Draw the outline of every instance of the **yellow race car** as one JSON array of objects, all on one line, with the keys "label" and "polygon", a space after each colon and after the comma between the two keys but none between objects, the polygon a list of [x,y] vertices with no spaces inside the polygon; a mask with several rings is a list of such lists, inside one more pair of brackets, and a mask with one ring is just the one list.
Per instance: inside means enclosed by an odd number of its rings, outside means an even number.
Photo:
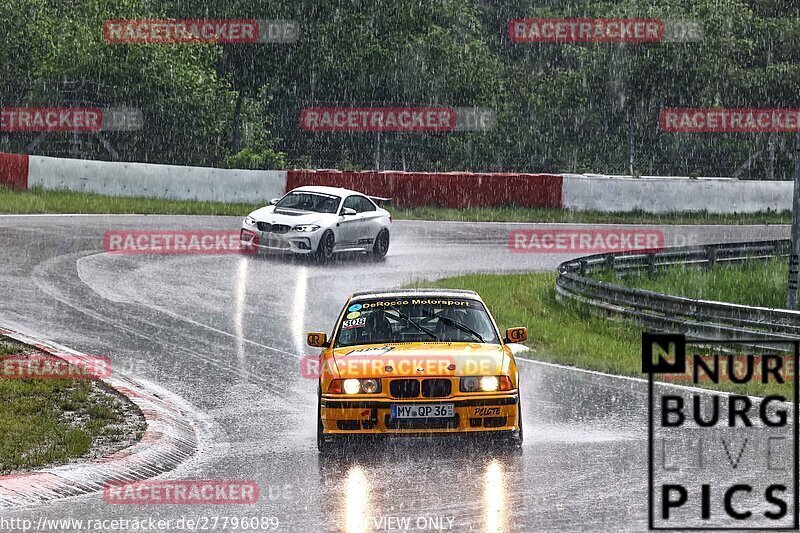
[{"label": "yellow race car", "polygon": [[426,289],[355,293],[345,304],[330,338],[323,332],[308,332],[307,339],[309,346],[320,347],[317,442],[322,451],[346,436],[370,434],[397,435],[420,435],[444,433],[486,434],[520,446],[523,434],[518,368],[508,343],[526,341],[527,328],[509,328],[501,338],[495,322],[478,294],[472,291]]}]

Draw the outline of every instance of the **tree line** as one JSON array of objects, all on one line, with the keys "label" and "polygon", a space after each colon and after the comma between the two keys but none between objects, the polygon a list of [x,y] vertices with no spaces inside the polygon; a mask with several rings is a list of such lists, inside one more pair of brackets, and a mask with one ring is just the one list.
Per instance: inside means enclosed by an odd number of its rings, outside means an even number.
[{"label": "tree line", "polygon": [[[82,157],[111,158],[103,140],[127,161],[253,168],[314,167],[352,169],[384,168],[422,170],[632,173],[638,175],[736,176],[755,179],[790,179],[792,172],[793,135],[782,133],[668,133],[658,130],[659,110],[672,107],[797,108],[800,85],[800,6],[775,0],[625,0],[618,2],[590,0],[371,0],[276,0],[171,0],[157,4],[142,0],[9,0],[0,4],[0,74],[1,107],[92,105],[141,108],[144,126],[137,132],[108,132],[102,136],[53,133],[35,142],[37,133],[0,133],[0,150],[55,155],[79,152]],[[156,45],[106,43],[102,27],[107,20],[146,18],[292,20],[299,26],[299,39],[289,43]],[[299,127],[303,107],[477,107],[495,110],[496,120],[488,131],[442,132],[312,132]],[[555,44],[513,42],[508,33],[509,20],[528,17],[681,19],[699,22],[703,38],[692,42]]]}]

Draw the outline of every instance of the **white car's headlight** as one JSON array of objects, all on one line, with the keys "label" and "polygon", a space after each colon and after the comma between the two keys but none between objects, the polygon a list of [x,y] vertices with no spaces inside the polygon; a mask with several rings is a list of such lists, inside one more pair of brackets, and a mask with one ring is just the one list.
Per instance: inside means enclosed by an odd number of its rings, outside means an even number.
[{"label": "white car's headlight", "polygon": [[249,226],[255,225],[256,222],[254,218],[253,217],[248,215],[245,219],[244,221],[246,225],[251,225]]},{"label": "white car's headlight", "polygon": [[320,229],[320,225],[299,225],[294,227],[294,231],[303,232],[312,232],[317,230]]}]

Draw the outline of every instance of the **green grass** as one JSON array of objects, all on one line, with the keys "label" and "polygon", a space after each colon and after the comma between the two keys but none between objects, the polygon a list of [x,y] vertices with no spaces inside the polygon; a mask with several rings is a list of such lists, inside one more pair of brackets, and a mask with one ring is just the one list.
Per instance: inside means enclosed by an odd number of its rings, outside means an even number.
[{"label": "green grass", "polygon": [[104,214],[164,214],[187,215],[220,215],[243,216],[263,205],[247,204],[229,204],[218,202],[185,201],[132,197],[113,197],[75,192],[32,189],[27,191],[11,191],[7,189],[0,189],[0,213],[11,214],[53,213]]},{"label": "green grass", "polygon": [[[469,275],[428,282],[414,283],[416,287],[458,288],[475,290],[482,296],[502,330],[512,326],[527,326],[529,335],[526,345],[532,349],[521,356],[537,360],[556,363],[625,376],[647,377],[641,373],[641,328],[621,322],[593,316],[586,307],[571,301],[561,305],[555,299],[555,273],[529,273],[504,275]],[[710,385],[715,388],[754,395],[763,395],[776,392],[790,394],[786,386],[762,385],[753,383],[742,386],[728,384]]]},{"label": "green grass", "polygon": [[[568,211],[557,209],[506,207],[455,209],[436,207],[405,208],[389,207],[395,219],[471,221],[594,223],[692,224],[789,224],[791,214],[771,212],[736,215],[713,215],[706,213],[694,213],[670,215],[654,215],[641,212],[625,213],[603,213]],[[48,213],[115,214],[231,215],[240,217],[266,204],[266,197],[263,204],[228,204],[217,202],[184,201],[129,197],[111,197],[84,193],[35,189],[19,192],[0,188],[0,213],[13,214]]]},{"label": "green grass", "polygon": [[638,288],[685,297],[727,302],[760,307],[781,308],[785,306],[788,271],[788,259],[775,259],[766,261],[752,261],[739,265],[719,265],[707,270],[694,267],[674,267],[662,270],[651,277],[643,273],[617,279],[609,272],[599,273],[595,278],[629,287]]},{"label": "green grass", "polygon": [[[88,454],[94,442],[100,440],[107,444],[123,437],[119,430],[119,424],[124,423],[123,406],[122,401],[89,380],[24,380],[0,378],[0,475],[22,470],[29,470],[47,465],[60,464]],[[28,348],[20,344],[0,338],[0,359],[8,355],[29,352]],[[145,427],[141,426],[135,430],[139,437]]]},{"label": "green grass", "polygon": [[617,213],[584,212],[559,209],[510,207],[473,208],[458,209],[435,207],[421,207],[408,209],[392,208],[393,216],[398,219],[498,222],[586,223],[655,224],[787,224],[791,222],[790,212],[765,212],[761,213],[728,215],[699,212],[676,214],[654,214],[641,212]]}]

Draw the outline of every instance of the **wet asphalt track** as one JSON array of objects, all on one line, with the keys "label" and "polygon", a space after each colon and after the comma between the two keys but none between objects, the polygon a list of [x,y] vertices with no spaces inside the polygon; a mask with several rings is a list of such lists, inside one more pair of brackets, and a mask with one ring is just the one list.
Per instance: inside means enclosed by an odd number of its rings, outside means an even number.
[{"label": "wet asphalt track", "polygon": [[[308,262],[228,256],[112,256],[102,253],[102,232],[112,229],[239,229],[236,218],[140,216],[0,216],[0,321],[84,352],[110,356],[115,366],[168,388],[194,405],[202,418],[200,453],[169,476],[190,479],[255,479],[262,490],[258,505],[233,507],[111,506],[98,494],[79,497],[48,506],[3,513],[6,518],[141,518],[171,519],[222,516],[278,516],[281,531],[358,531],[359,519],[366,516],[365,529],[390,531],[399,524],[394,518],[409,519],[413,530],[427,516],[453,531],[611,530],[646,530],[646,389],[643,383],[603,377],[532,363],[521,363],[526,443],[519,453],[450,444],[392,443],[360,449],[348,457],[321,459],[315,445],[316,382],[300,377],[297,356],[314,353],[303,344],[306,329],[329,330],[346,296],[356,290],[396,287],[413,280],[435,278],[469,272],[547,271],[569,257],[561,254],[511,254],[507,247],[508,230],[525,225],[412,222],[395,222],[389,256],[381,264],[355,257],[324,268]],[[711,227],[666,227],[667,243],[755,240],[789,236],[787,227]]]}]

